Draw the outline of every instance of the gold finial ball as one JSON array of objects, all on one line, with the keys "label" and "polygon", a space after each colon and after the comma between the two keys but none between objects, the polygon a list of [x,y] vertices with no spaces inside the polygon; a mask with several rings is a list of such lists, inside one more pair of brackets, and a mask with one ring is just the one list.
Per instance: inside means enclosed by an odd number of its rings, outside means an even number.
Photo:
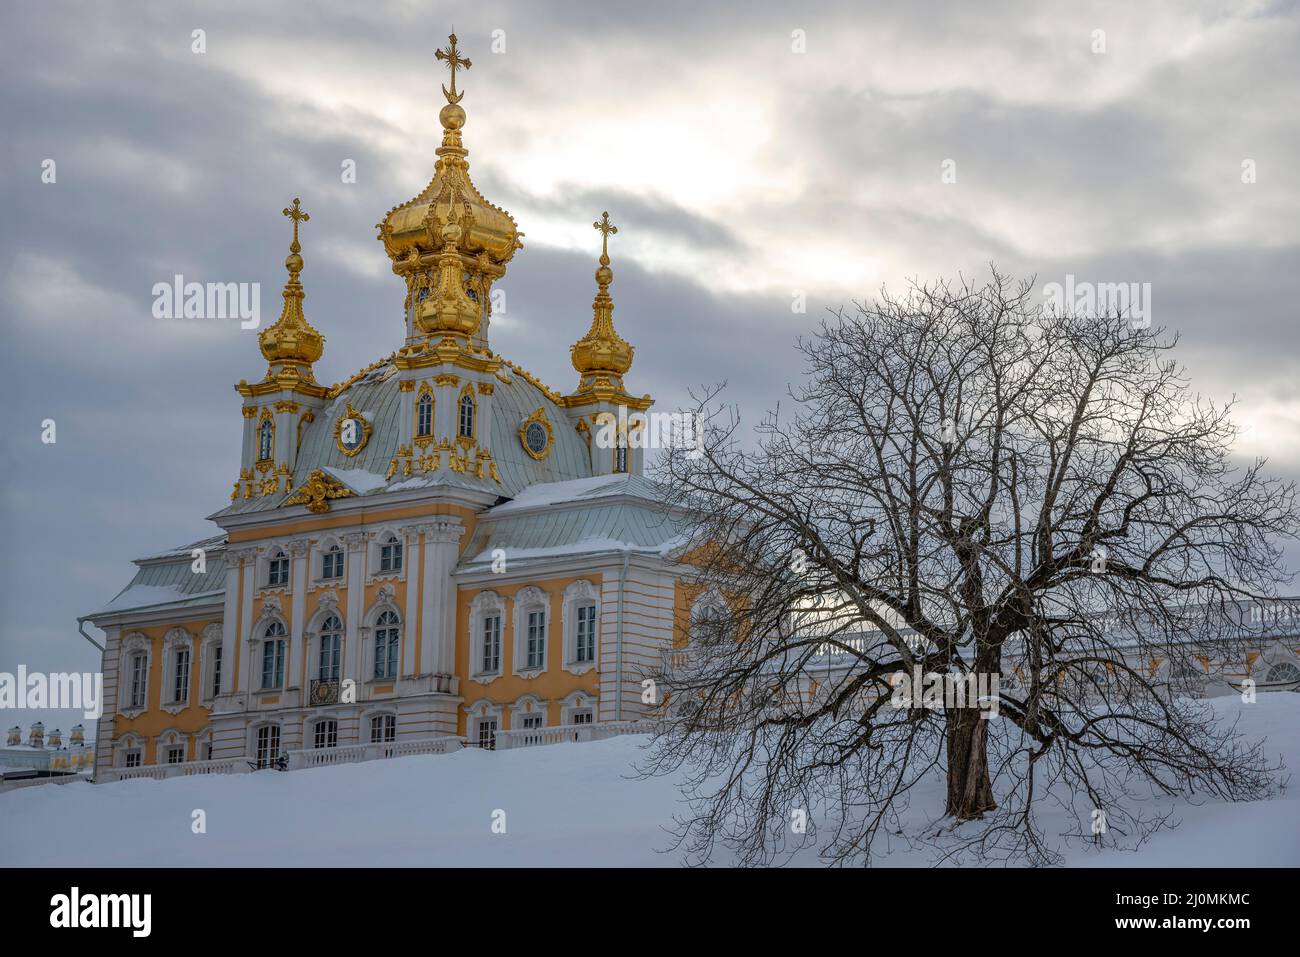
[{"label": "gold finial ball", "polygon": [[449,103],[442,108],[439,115],[440,121],[444,129],[454,131],[461,129],[466,121],[466,114],[464,109],[457,104]]},{"label": "gold finial ball", "polygon": [[302,257],[297,253],[292,253],[286,257],[285,264],[287,269],[292,272],[298,272],[302,270],[304,261]]},{"label": "gold finial ball", "polygon": [[595,278],[598,284],[603,285],[607,285],[612,282],[613,274],[612,269],[606,265],[602,265],[595,271]]}]

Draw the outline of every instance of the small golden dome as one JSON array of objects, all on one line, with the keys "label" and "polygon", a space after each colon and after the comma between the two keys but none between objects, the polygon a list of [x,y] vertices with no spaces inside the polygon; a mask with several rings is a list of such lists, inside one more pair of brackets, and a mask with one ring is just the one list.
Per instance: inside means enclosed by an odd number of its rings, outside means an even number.
[{"label": "small golden dome", "polygon": [[611,224],[607,210],[593,226],[602,233],[602,252],[595,275],[598,291],[593,303],[593,321],[586,335],[571,346],[571,360],[574,367],[584,378],[601,375],[621,378],[631,367],[635,349],[615,331],[612,320],[613,302],[608,290],[613,278],[608,251],[608,236],[618,232],[618,228]]},{"label": "small golden dome", "polygon": [[289,274],[283,293],[284,304],[279,319],[260,333],[259,343],[262,354],[272,366],[304,366],[303,379],[312,380],[311,364],[320,359],[323,353],[324,337],[308,323],[301,307],[305,295],[299,276],[304,264],[298,239],[298,224],[309,220],[309,215],[301,210],[299,198],[295,198],[292,207],[283,209],[283,214],[293,219],[293,238],[285,264]]}]

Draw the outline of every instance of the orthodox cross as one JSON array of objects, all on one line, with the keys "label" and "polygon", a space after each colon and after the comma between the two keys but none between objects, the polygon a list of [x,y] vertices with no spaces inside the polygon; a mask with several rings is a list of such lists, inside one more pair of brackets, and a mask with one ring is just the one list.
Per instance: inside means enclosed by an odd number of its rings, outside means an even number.
[{"label": "orthodox cross", "polygon": [[607,211],[602,213],[602,219],[593,223],[593,227],[602,233],[602,251],[601,262],[608,262],[607,242],[610,234],[617,234],[618,228],[611,223]]},{"label": "orthodox cross", "polygon": [[291,245],[291,249],[296,252],[300,250],[298,238],[298,229],[301,222],[309,221],[310,217],[306,212],[301,210],[299,198],[295,197],[291,208],[286,207],[282,211],[283,215],[287,216],[293,220],[293,240]]},{"label": "orthodox cross", "polygon": [[456,73],[458,68],[469,69],[472,64],[469,59],[461,57],[457,48],[457,36],[453,33],[449,35],[450,45],[445,49],[440,49],[435,52],[436,59],[447,61],[451,74],[451,86],[450,91],[443,84],[443,92],[450,104],[457,104],[463,97],[464,93],[457,93],[456,86]]}]

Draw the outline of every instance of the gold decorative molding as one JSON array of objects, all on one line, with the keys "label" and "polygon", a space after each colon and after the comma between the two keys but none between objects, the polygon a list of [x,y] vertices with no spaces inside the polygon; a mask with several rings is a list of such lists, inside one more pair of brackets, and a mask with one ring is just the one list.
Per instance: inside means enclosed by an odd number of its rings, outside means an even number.
[{"label": "gold decorative molding", "polygon": [[350,489],[321,469],[311,471],[304,483],[285,500],[286,505],[305,505],[309,512],[324,513],[330,509],[329,501],[355,495]]},{"label": "gold decorative molding", "polygon": [[[524,419],[518,430],[520,443],[526,453],[535,460],[543,460],[549,455],[554,446],[554,428],[545,414],[544,407],[538,407],[534,412]],[[540,425],[545,431],[545,442],[541,450],[533,450],[528,439],[529,429],[534,425]]]},{"label": "gold decorative molding", "polygon": [[[347,401],[345,414],[337,419],[334,430],[334,436],[337,448],[347,457],[353,457],[360,453],[366,446],[373,430],[371,423]],[[345,422],[354,420],[360,423],[361,432],[358,444],[349,450],[344,443],[342,432]]]}]

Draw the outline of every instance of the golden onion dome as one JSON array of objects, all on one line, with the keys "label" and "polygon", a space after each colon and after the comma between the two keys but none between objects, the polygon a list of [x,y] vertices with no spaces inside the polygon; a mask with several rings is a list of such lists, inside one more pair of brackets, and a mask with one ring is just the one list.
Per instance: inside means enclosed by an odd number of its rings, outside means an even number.
[{"label": "golden onion dome", "polygon": [[[455,251],[461,264],[463,282],[456,285],[473,290],[475,299],[505,273],[505,266],[522,245],[517,224],[506,211],[486,200],[471,181],[461,134],[467,115],[459,103],[464,94],[456,90],[456,70],[470,68],[470,61],[460,56],[453,33],[448,49],[437,51],[438,59],[447,61],[451,71],[451,88],[442,87],[448,101],[438,115],[444,132],[432,180],[416,197],[390,210],[376,228],[395,273],[406,277],[412,296],[425,285],[437,285],[431,271],[444,252]],[[459,320],[440,325],[465,325]],[[457,311],[465,311],[462,303]]]}]

